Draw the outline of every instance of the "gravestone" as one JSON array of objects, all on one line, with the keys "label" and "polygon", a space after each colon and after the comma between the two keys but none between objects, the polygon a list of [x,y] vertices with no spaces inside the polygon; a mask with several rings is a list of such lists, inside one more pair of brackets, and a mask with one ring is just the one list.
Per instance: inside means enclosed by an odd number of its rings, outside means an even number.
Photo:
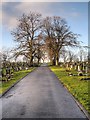
[{"label": "gravestone", "polygon": [[86,66],[85,71],[86,75],[88,72],[88,66]]},{"label": "gravestone", "polygon": [[83,76],[82,67],[82,63],[79,63],[78,66],[77,70],[78,68],[78,76]]},{"label": "gravestone", "polygon": [[28,67],[24,68],[27,70],[28,70]]},{"label": "gravestone", "polygon": [[86,62],[85,66],[85,70],[86,76],[89,72],[88,65],[88,62]]},{"label": "gravestone", "polygon": [[74,68],[76,71],[77,67],[77,64],[75,62],[74,64]]},{"label": "gravestone", "polygon": [[72,63],[70,66],[71,70],[73,67]]},{"label": "gravestone", "polygon": [[82,71],[80,69],[80,65],[78,65],[78,72]]},{"label": "gravestone", "polygon": [[84,72],[85,68],[85,63],[83,63],[83,68],[82,68]]},{"label": "gravestone", "polygon": [[67,62],[66,67],[67,69],[69,66]]}]

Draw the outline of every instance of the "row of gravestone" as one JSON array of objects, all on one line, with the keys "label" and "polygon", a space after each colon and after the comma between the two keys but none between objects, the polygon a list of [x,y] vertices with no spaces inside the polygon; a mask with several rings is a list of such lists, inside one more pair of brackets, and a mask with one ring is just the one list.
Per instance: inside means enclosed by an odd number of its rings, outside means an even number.
[{"label": "row of gravestone", "polygon": [[86,75],[89,75],[90,71],[88,62],[78,62],[76,63],[67,63],[66,62],[65,67],[70,70],[73,69],[77,71],[79,73],[77,74],[84,75],[82,74]]},{"label": "row of gravestone", "polygon": [[28,63],[24,62],[16,62],[18,63],[12,62],[14,63],[7,62],[3,62],[2,65],[1,71],[1,75],[0,79],[2,82],[6,82],[10,80],[11,80],[12,77],[14,72],[22,70],[24,70],[27,69],[25,70],[29,69],[29,67]]}]

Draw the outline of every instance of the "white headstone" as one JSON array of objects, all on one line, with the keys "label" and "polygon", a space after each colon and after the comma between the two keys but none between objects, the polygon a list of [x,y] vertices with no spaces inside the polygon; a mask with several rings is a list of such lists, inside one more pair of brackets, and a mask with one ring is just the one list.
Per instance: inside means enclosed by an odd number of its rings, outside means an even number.
[{"label": "white headstone", "polygon": [[83,70],[85,70],[84,66],[84,62],[83,65]]},{"label": "white headstone", "polygon": [[78,67],[78,71],[81,71],[80,68],[79,64]]},{"label": "white headstone", "polygon": [[71,67],[70,65],[71,69],[73,68],[72,64]]},{"label": "white headstone", "polygon": [[75,63],[74,67],[75,71],[77,69],[77,65]]},{"label": "white headstone", "polygon": [[68,62],[67,64],[67,69],[68,67]]},{"label": "white headstone", "polygon": [[86,65],[86,73],[88,73],[88,67]]}]

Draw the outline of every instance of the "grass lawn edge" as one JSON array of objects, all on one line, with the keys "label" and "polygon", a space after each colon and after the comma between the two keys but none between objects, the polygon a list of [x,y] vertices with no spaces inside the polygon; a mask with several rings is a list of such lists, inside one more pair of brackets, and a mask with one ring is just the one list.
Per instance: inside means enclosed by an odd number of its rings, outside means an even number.
[{"label": "grass lawn edge", "polygon": [[90,114],[88,112],[83,106],[75,97],[64,84],[60,79],[61,78],[57,78],[59,77],[52,71],[50,67],[49,68],[51,72],[53,72],[56,77],[66,90],[68,91],[72,98],[78,106],[80,109],[85,115],[88,119],[89,120],[90,120]]},{"label": "grass lawn edge", "polygon": [[24,78],[27,76],[29,75],[27,74],[29,74],[38,68],[36,67],[34,68],[28,73],[23,77],[18,80],[6,90],[0,95],[0,99],[2,97],[12,88],[19,82]]}]

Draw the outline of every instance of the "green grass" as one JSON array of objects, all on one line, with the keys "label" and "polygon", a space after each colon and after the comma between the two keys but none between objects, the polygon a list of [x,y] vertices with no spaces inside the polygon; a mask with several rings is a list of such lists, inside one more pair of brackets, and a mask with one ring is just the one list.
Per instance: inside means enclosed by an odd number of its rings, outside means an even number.
[{"label": "green grass", "polygon": [[14,72],[14,74],[10,81],[2,83],[2,85],[0,82],[0,94],[1,94],[5,91],[11,86],[19,80],[25,76],[34,69],[33,67],[28,70],[24,70],[16,72]]},{"label": "green grass", "polygon": [[[90,81],[84,80],[82,80],[80,79],[86,77],[84,76],[68,76],[68,73],[70,73],[70,72],[66,72],[66,69],[65,68],[55,67],[57,66],[53,66],[49,68],[54,72],[61,82],[70,92],[82,105],[88,112],[89,114],[90,112],[90,106],[89,95],[88,91],[89,93],[88,86],[90,83]],[[73,70],[71,70],[72,73],[77,74],[77,71]]]}]

